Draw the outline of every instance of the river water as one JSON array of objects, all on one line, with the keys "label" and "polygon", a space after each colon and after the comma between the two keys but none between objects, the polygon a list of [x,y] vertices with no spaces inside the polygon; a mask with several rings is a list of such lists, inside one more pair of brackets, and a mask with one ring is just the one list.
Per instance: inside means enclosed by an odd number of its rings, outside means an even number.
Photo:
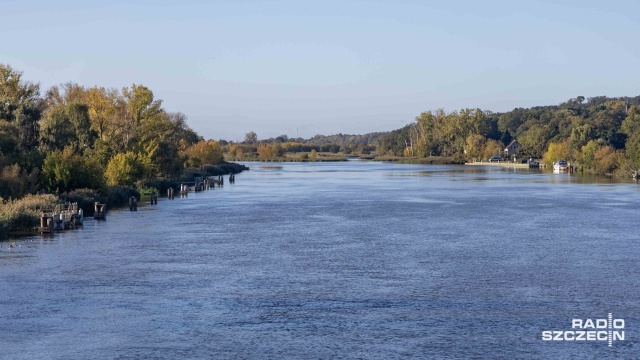
[{"label": "river water", "polygon": [[[84,228],[47,237],[20,238],[13,250],[3,241],[0,250],[0,359],[74,359],[325,358],[632,358],[640,355],[640,238],[638,231],[640,184],[611,182],[607,179],[498,168],[390,164],[349,160],[343,163],[253,163],[250,171],[237,175],[235,184],[173,200],[161,199],[157,205],[140,207],[137,212],[111,211],[106,222],[87,219]],[[542,341],[544,330],[571,330],[571,319],[606,319],[608,313],[625,321],[625,339],[607,347],[607,341]]]}]

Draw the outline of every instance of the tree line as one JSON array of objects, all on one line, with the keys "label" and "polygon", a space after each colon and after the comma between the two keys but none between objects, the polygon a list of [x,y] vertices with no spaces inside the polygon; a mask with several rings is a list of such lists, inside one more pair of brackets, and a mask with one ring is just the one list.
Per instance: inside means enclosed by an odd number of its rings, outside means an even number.
[{"label": "tree line", "polygon": [[286,135],[260,140],[255,132],[251,131],[245,134],[244,142],[238,142],[219,140],[224,153],[231,159],[254,160],[274,160],[283,159],[287,153],[296,154],[300,160],[313,159],[319,156],[318,153],[322,153],[326,156],[331,156],[337,159],[340,155],[356,155],[369,154],[376,150],[375,139],[385,133],[373,133],[361,135],[346,135],[340,134],[328,136],[317,135],[309,139],[297,138],[290,138]]},{"label": "tree line", "polygon": [[502,114],[484,110],[467,108],[447,113],[443,110],[422,112],[414,122],[400,129],[387,133],[379,138],[377,153],[409,157],[449,156],[461,159],[487,159],[492,156],[501,154],[506,144],[515,138],[522,146],[520,156],[539,158],[548,163],[563,159],[578,163],[583,170],[599,173],[625,172],[640,169],[640,97],[607,98],[603,96],[587,98],[580,96],[558,105],[516,109]]},{"label": "tree line", "polygon": [[162,100],[155,98],[152,89],[136,84],[120,89],[111,89],[97,86],[87,87],[72,83],[54,86],[42,93],[39,85],[24,80],[22,73],[7,65],[0,64],[0,198],[17,198],[41,190],[53,193],[60,193],[81,188],[104,190],[110,186],[132,186],[151,179],[168,179],[178,176],[187,168],[222,162],[222,149],[216,141],[206,141],[188,126],[184,113],[166,111],[162,106]]}]

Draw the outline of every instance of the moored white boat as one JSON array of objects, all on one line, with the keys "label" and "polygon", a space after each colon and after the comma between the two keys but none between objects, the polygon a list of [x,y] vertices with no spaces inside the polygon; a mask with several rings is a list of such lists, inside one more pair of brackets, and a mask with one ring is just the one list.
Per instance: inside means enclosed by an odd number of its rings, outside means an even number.
[{"label": "moored white boat", "polygon": [[558,160],[553,166],[554,171],[567,171],[568,169],[568,165],[566,160]]}]

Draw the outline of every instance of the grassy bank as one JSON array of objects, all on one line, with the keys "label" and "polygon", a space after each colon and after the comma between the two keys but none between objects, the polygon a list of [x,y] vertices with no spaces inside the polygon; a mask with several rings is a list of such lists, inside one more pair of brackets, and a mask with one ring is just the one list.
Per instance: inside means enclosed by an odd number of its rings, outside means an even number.
[{"label": "grassy bank", "polygon": [[11,233],[19,233],[33,230],[38,224],[42,210],[54,206],[58,200],[56,196],[49,194],[44,195],[29,195],[17,200],[0,198],[0,238],[5,238]]},{"label": "grassy bank", "polygon": [[193,181],[196,176],[214,176],[239,173],[244,170],[249,170],[247,166],[228,162],[223,162],[217,165],[210,165],[204,166],[199,169],[190,169],[184,170],[179,178],[167,180],[152,180],[139,183],[140,189],[124,186],[112,186],[102,191],[91,189],[77,189],[57,195],[50,194],[38,195],[27,195],[19,199],[4,199],[0,197],[0,239],[5,238],[9,235],[26,234],[33,234],[37,230],[42,212],[46,209],[51,209],[57,204],[78,203],[79,208],[83,209],[85,216],[93,216],[95,202],[106,204],[108,210],[128,205],[129,198],[133,196],[140,200],[141,192],[146,194],[158,190],[162,195],[170,187],[177,188],[181,181]]},{"label": "grassy bank", "polygon": [[77,202],[80,208],[83,209],[85,216],[92,216],[94,211],[94,202],[106,203],[108,209],[121,207],[128,204],[128,200],[132,196],[140,197],[140,193],[134,188],[117,186],[108,188],[104,193],[95,190],[87,189],[79,189],[57,196],[52,194],[34,195],[28,195],[20,199],[4,199],[0,198],[0,240],[10,235],[34,234],[39,226],[40,217],[43,211],[48,210],[52,210],[57,204],[72,203]]}]

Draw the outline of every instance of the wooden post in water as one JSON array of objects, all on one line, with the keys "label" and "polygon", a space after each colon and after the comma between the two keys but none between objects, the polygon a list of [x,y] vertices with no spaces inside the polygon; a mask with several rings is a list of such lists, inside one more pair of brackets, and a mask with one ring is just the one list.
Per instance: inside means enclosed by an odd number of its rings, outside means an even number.
[{"label": "wooden post in water", "polygon": [[131,196],[129,200],[129,205],[130,211],[137,211],[137,199],[135,196]]},{"label": "wooden post in water", "polygon": [[94,204],[94,219],[97,219],[106,220],[106,213],[107,211],[106,204],[100,204],[96,201]]},{"label": "wooden post in water", "polygon": [[51,233],[51,235],[54,231],[52,218],[48,215],[46,213],[42,213],[40,220],[40,222],[39,233],[43,234],[47,233]]}]

